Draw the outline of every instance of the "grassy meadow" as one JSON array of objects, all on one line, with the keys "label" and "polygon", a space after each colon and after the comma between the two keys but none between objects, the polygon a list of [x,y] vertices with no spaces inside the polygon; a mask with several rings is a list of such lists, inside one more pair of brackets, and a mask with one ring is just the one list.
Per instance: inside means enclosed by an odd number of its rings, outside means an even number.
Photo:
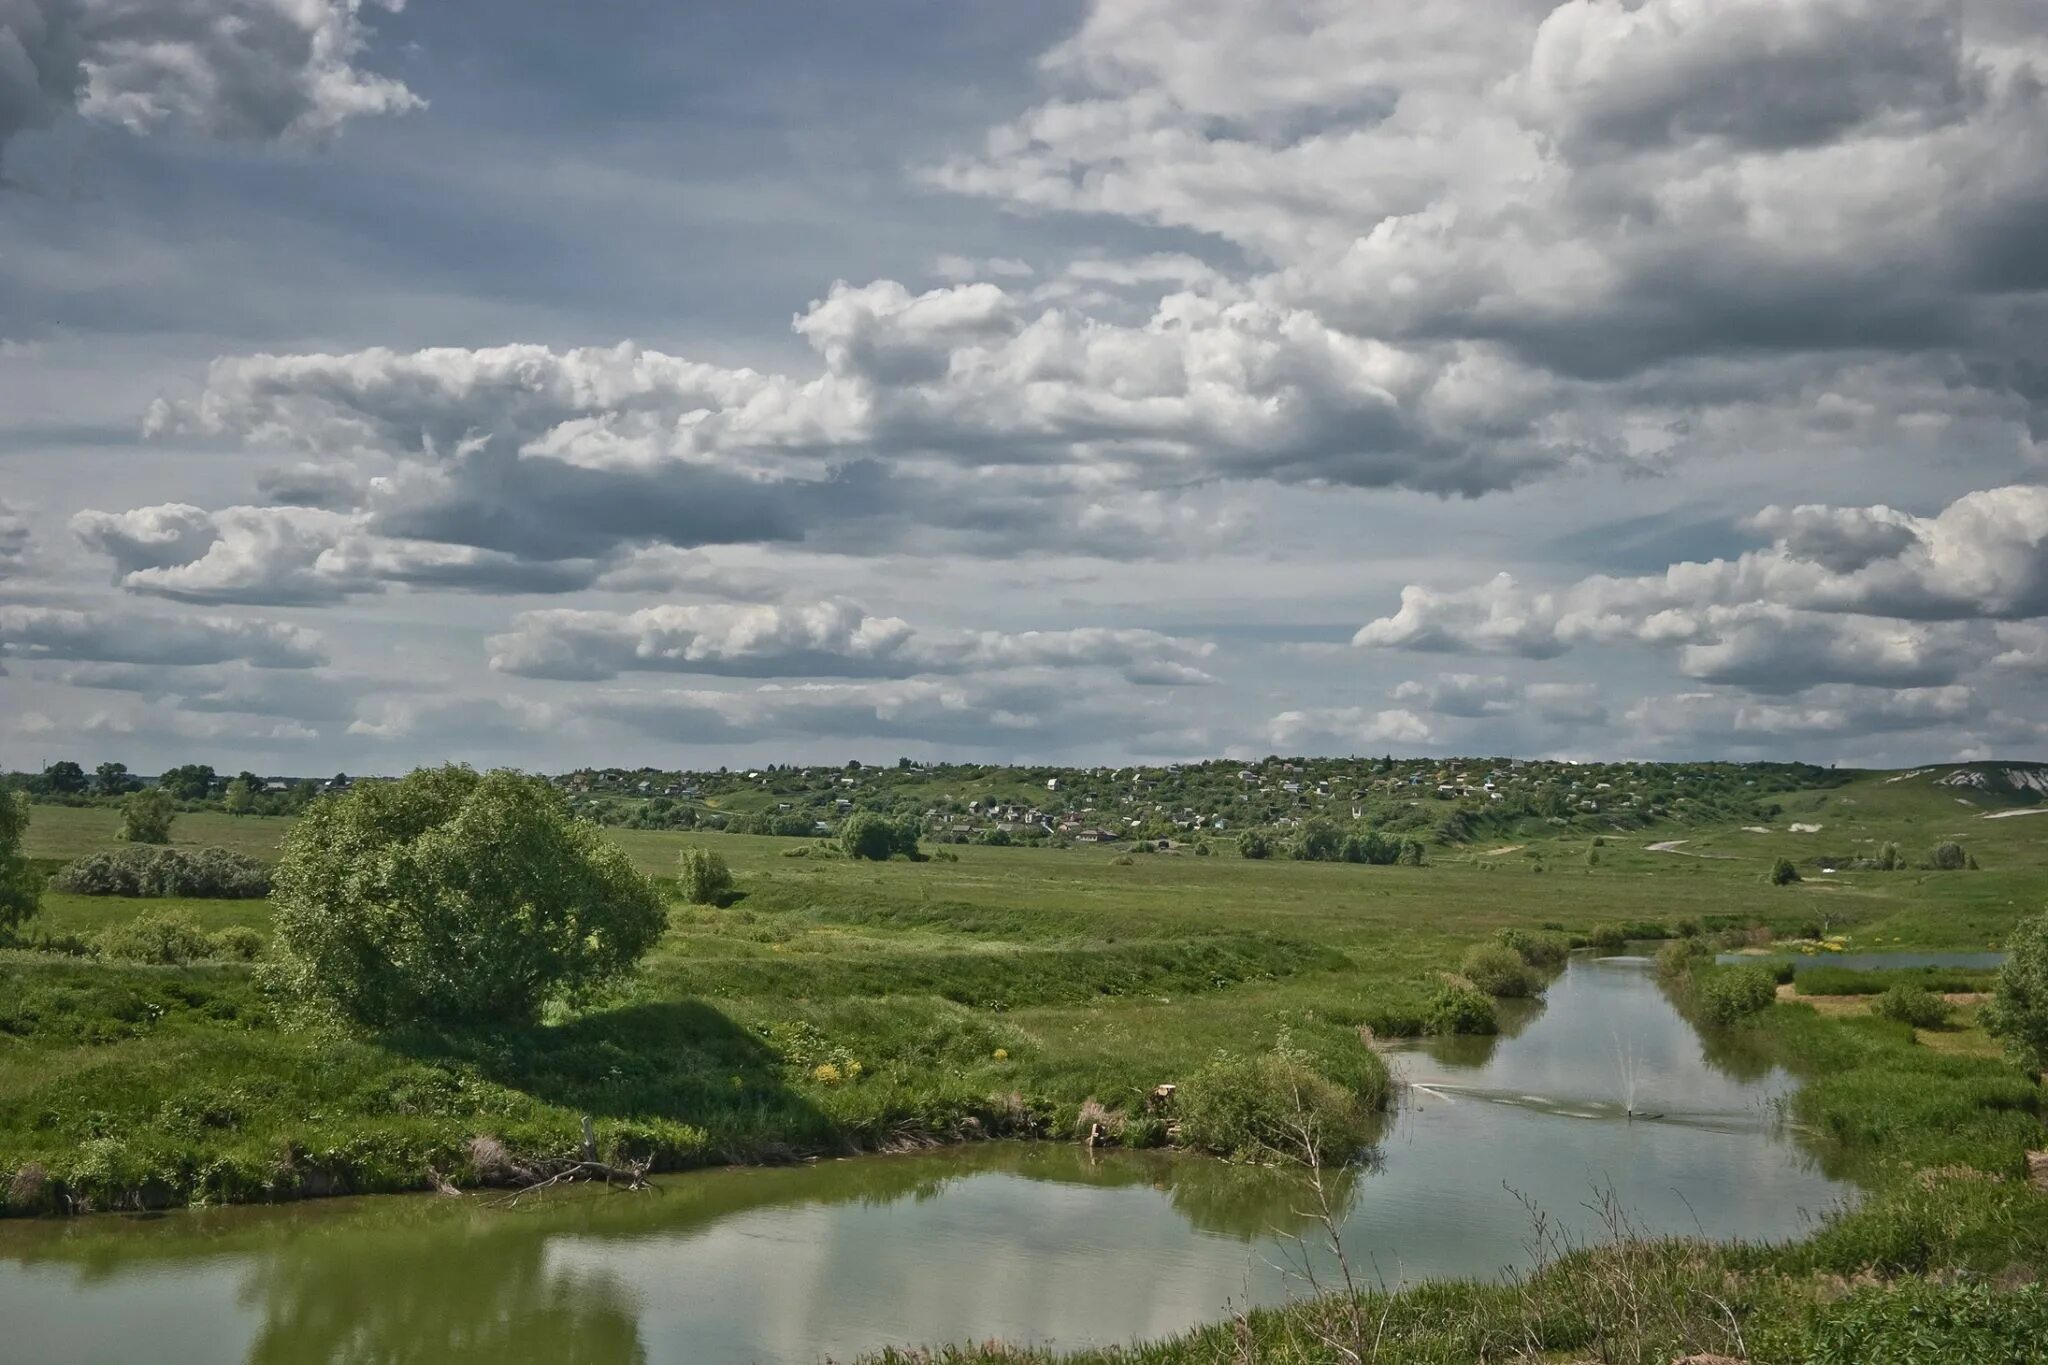
[{"label": "grassy meadow", "polygon": [[[1688,827],[1434,847],[1422,868],[1121,852],[1114,848],[946,847],[927,861],[851,862],[816,842],[736,835],[608,830],[644,871],[668,878],[683,847],[715,847],[733,865],[738,893],[726,906],[673,905],[668,932],[628,988],[534,1027],[484,1037],[419,1030],[372,1038],[284,1028],[247,964],[151,967],[23,949],[0,952],[0,1172],[36,1166],[93,1208],[420,1187],[434,1176],[480,1179],[470,1139],[489,1136],[521,1150],[568,1151],[581,1114],[593,1115],[604,1143],[672,1167],[1003,1134],[1072,1137],[1085,1101],[1130,1122],[1131,1141],[1160,1141],[1144,1097],[1223,1052],[1260,1053],[1284,1040],[1328,1076],[1370,1090],[1383,1075],[1368,1034],[1415,1032],[1428,996],[1468,946],[1510,926],[1588,937],[1608,925],[1645,937],[1689,927],[1765,926],[1779,936],[1837,934],[1858,949],[1991,947],[2048,893],[2048,819],[1986,820],[1945,791],[1875,778],[1791,797],[1773,832]],[[34,933],[83,940],[147,908],[177,908],[206,930],[267,927],[265,901],[142,901],[48,893]],[[1844,872],[1773,888],[1763,876],[1777,856],[1850,858],[1887,838],[1916,849],[1948,836],[1964,840],[1983,866],[1972,872]],[[116,844],[113,810],[37,806],[25,851],[48,866]],[[196,812],[178,817],[173,842],[276,858],[287,819]]]}]

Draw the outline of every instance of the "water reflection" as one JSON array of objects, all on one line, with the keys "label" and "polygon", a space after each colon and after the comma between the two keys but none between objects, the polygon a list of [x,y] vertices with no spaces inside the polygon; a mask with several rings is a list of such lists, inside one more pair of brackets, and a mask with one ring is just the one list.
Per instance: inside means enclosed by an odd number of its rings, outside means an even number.
[{"label": "water reflection", "polygon": [[[673,1178],[646,1196],[580,1191],[507,1212],[470,1200],[378,1199],[133,1219],[0,1225],[0,1316],[8,1359],[62,1362],[333,1361],[808,1362],[903,1343],[1001,1337],[1075,1347],[1163,1335],[1221,1315],[1229,1302],[1275,1302],[1305,1291],[1304,1268],[1328,1277],[1300,1175],[1154,1153],[1092,1153],[1070,1146],[992,1144],[903,1157],[868,1158],[789,1169],[709,1171]],[[1702,1038],[1677,1016],[1642,963],[1577,961],[1551,986],[1547,1003],[1520,1011],[1495,1040],[1441,1040],[1396,1054],[1416,1089],[1385,1132],[1375,1164],[1334,1184],[1334,1205],[1353,1264],[1390,1282],[1445,1275],[1491,1276],[1527,1261],[1532,1202],[1579,1239],[1602,1232],[1591,1205],[1607,1190],[1644,1231],[1756,1238],[1796,1236],[1842,1189],[1773,1122],[1773,1101],[1791,1082],[1731,1035]]]}]

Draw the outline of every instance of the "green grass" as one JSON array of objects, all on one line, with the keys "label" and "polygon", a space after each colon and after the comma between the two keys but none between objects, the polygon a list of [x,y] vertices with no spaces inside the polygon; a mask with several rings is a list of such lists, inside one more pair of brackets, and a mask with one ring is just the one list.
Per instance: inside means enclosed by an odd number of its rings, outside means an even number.
[{"label": "green grass", "polygon": [[[417,1188],[428,1168],[460,1174],[463,1143],[481,1133],[559,1148],[582,1112],[640,1139],[667,1164],[884,1145],[912,1134],[1068,1133],[1083,1100],[1134,1113],[1155,1085],[1187,1076],[1222,1053],[1259,1055],[1284,1039],[1329,1076],[1357,1074],[1363,1025],[1381,1034],[1415,1031],[1441,978],[1469,947],[1509,930],[1586,937],[1605,924],[1642,932],[1763,923],[1790,934],[1822,920],[1857,946],[1976,946],[1999,937],[2048,888],[2039,849],[2001,821],[1981,874],[1867,873],[1773,889],[1761,874],[1797,836],[1690,828],[1686,848],[1743,850],[1736,858],[1687,858],[1647,850],[1659,831],[1608,835],[1599,868],[1584,867],[1585,834],[1536,841],[1512,856],[1445,847],[1420,869],[1176,855],[1116,859],[1114,849],[953,848],[957,858],[877,863],[785,855],[797,840],[625,830],[610,833],[644,871],[670,877],[683,847],[715,847],[733,867],[739,895],[725,907],[674,905],[670,930],[630,987],[581,1011],[497,1039],[339,1038],[279,1028],[247,967],[140,968],[28,952],[0,957],[0,1166],[75,1164],[88,1141],[101,1168],[179,1196],[247,1197],[278,1186],[203,1174],[225,1153],[327,1152],[321,1183],[362,1189]],[[51,894],[35,931],[85,940],[151,905],[173,906],[210,932],[237,925],[267,932],[266,902],[150,902]],[[1823,827],[1864,803],[1892,812],[1867,835],[1928,843],[1946,792],[1907,792],[1874,779],[1793,799],[1826,802]],[[116,845],[114,810],[37,807],[26,851],[47,863]],[[180,816],[173,837],[274,859],[287,821],[204,813]],[[157,1121],[223,1090],[246,1096],[210,1127]],[[105,1162],[107,1141],[136,1144],[141,1165]],[[115,1175],[104,1175],[97,1202],[122,1202]],[[1904,806],[1930,822],[1908,828]]]}]

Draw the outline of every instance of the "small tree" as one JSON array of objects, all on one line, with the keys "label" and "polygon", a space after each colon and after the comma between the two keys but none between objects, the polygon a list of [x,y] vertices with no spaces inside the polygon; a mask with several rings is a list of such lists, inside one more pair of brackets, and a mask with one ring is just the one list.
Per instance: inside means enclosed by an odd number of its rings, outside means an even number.
[{"label": "small tree", "polygon": [[122,795],[133,789],[134,784],[124,763],[113,761],[97,764],[93,781],[94,793],[103,796]]},{"label": "small tree", "polygon": [[1795,864],[1789,858],[1779,857],[1775,861],[1768,877],[1770,884],[1777,886],[1784,886],[1800,882],[1802,878]]},{"label": "small tree", "polygon": [[2023,921],[2010,936],[2008,961],[2003,965],[1991,1000],[1984,1006],[1981,1017],[1986,1031],[2003,1040],[2010,1055],[2021,1065],[2036,1071],[2048,1070],[2048,913]]},{"label": "small tree", "polygon": [[255,790],[245,778],[237,777],[228,784],[223,797],[223,809],[230,815],[237,816],[249,814],[253,810],[255,802]]},{"label": "small tree", "polygon": [[41,880],[20,851],[30,820],[30,805],[26,796],[17,792],[0,791],[0,939],[4,939],[39,911]]},{"label": "small tree", "polygon": [[139,844],[168,844],[175,813],[171,798],[159,788],[149,788],[131,794],[123,804],[123,819],[115,838],[122,841]]},{"label": "small tree", "polygon": [[678,885],[684,899],[693,904],[720,904],[733,889],[734,878],[722,854],[707,849],[685,848],[678,857]]},{"label": "small tree", "polygon": [[1265,832],[1256,829],[1243,831],[1237,838],[1237,847],[1240,856],[1247,859],[1265,859],[1271,856],[1273,842]]},{"label": "small tree", "polygon": [[275,942],[279,957],[268,973],[273,984],[301,1003],[373,1028],[428,1021],[464,1023],[530,1023],[553,997],[581,998],[629,971],[664,931],[667,911],[658,890],[595,827],[571,817],[564,796],[540,778],[503,770],[481,775],[466,767],[418,770],[396,783],[367,784],[313,804],[289,834],[275,876]]},{"label": "small tree", "polygon": [[850,815],[840,828],[840,839],[843,850],[850,858],[884,861],[899,853],[914,858],[918,856],[918,828],[913,820],[891,820],[876,813],[863,811]]},{"label": "small tree", "polygon": [[1945,840],[1936,845],[1930,856],[1930,864],[1934,869],[1943,871],[1964,870],[1968,860],[1965,851],[1961,845],[1953,841]]}]

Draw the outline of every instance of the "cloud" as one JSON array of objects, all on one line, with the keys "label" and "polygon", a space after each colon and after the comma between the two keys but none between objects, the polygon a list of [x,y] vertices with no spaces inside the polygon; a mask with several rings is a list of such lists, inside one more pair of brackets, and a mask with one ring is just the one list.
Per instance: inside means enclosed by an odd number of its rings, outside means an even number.
[{"label": "cloud", "polygon": [[1794,697],[1761,701],[1726,692],[1694,692],[1642,698],[1630,708],[1624,720],[1643,736],[1676,745],[1683,752],[1725,752],[1729,743],[1847,737],[1928,729],[1952,731],[1981,716],[1981,709],[1970,688],[1959,686],[1902,689],[1830,685],[1804,690]]},{"label": "cloud", "polygon": [[[355,66],[367,44],[363,0],[0,0],[0,150],[24,129],[45,128],[70,112],[145,133],[173,123],[211,137],[254,140],[319,140],[353,117],[405,112],[423,103],[401,83]],[[369,0],[387,10],[401,9],[404,0]]]},{"label": "cloud", "polygon": [[1265,738],[1278,748],[1290,752],[1325,752],[1388,744],[1419,746],[1430,744],[1439,737],[1425,718],[1408,709],[1373,710],[1361,707],[1292,710],[1275,715],[1265,728]]},{"label": "cloud", "polygon": [[28,510],[0,498],[0,580],[20,573],[27,563],[31,541],[30,523]]},{"label": "cloud", "polygon": [[243,661],[263,669],[306,669],[326,662],[325,645],[318,633],[299,627],[246,618],[80,611],[28,606],[0,606],[0,655],[21,660],[44,659],[177,666]]},{"label": "cloud", "polygon": [[1393,615],[1369,622],[1354,634],[1353,645],[1364,648],[1389,648],[1428,652],[1514,655],[1527,658],[1552,658],[1570,646],[1557,637],[1557,603],[1549,594],[1526,594],[1511,575],[1502,572],[1483,586],[1442,592],[1417,584],[1402,588],[1400,609]]},{"label": "cloud", "polygon": [[498,551],[375,535],[363,515],[302,507],[229,507],[213,513],[187,504],[167,504],[116,513],[84,510],[70,524],[82,542],[113,560],[116,584],[132,592],[190,602],[217,604],[319,605],[401,584],[415,588],[503,593],[559,593],[591,586],[604,566],[592,560],[526,561]]},{"label": "cloud", "polygon": [[661,605],[626,613],[574,610],[522,612],[511,631],[489,640],[493,670],[527,677],[595,681],[630,672],[672,672],[739,677],[907,677],[1034,667],[1125,668],[1128,680],[1156,686],[1208,680],[1188,662],[1210,654],[1214,646],[1138,629],[1089,628],[1011,633],[988,631],[919,631],[900,618],[874,616],[847,600],[827,600],[808,603]]}]

